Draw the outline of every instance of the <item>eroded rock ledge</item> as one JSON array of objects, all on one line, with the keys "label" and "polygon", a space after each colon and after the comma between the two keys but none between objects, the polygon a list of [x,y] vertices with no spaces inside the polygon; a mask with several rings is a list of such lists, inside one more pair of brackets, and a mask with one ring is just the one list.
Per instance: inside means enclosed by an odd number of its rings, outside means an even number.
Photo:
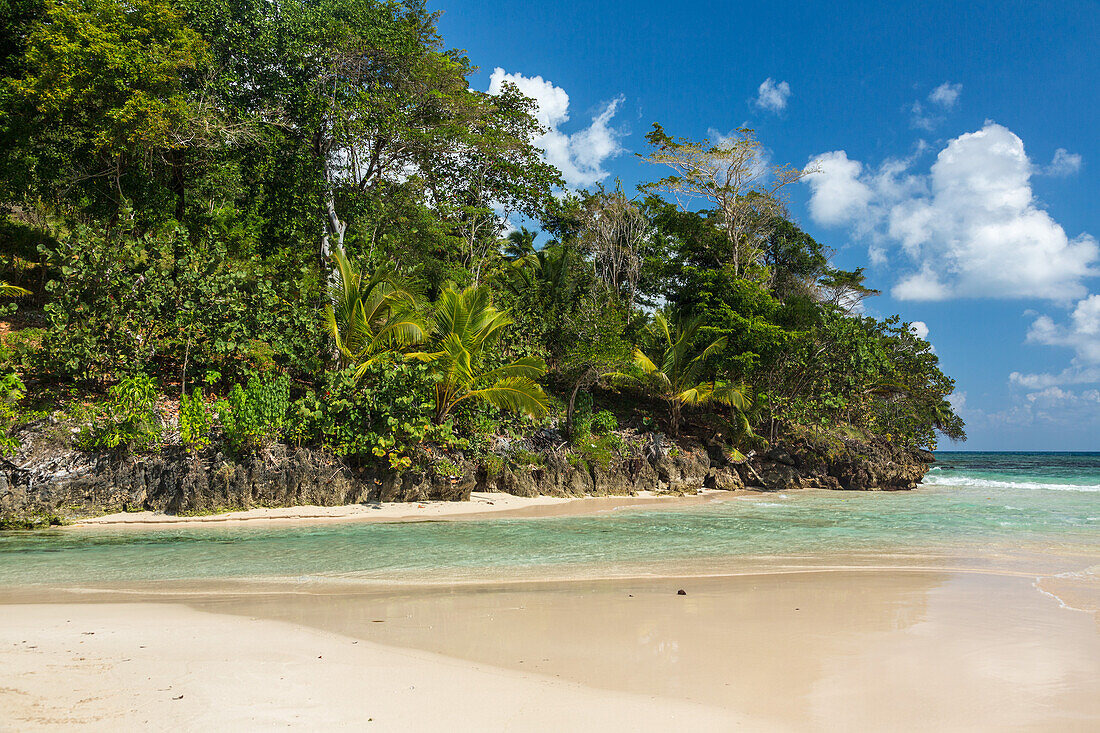
[{"label": "eroded rock ledge", "polygon": [[375,501],[469,500],[471,491],[501,491],[523,496],[627,495],[643,489],[689,493],[702,488],[730,490],[748,487],[782,491],[804,488],[875,490],[911,489],[917,485],[933,459],[929,452],[901,448],[885,442],[831,441],[828,445],[807,440],[792,441],[736,464],[719,444],[670,446],[658,437],[651,438],[639,456],[614,460],[606,466],[588,464],[558,450],[548,449],[538,454],[541,464],[517,465],[506,456],[491,463],[458,460],[456,475],[441,475],[434,470],[395,473],[374,468],[360,468],[326,451],[277,445],[250,457],[235,457],[212,451],[196,455],[174,446],[152,454],[128,456],[55,447],[31,433],[24,437],[24,449],[0,463],[0,518],[6,526],[68,520],[121,511],[149,510],[177,514],[199,514],[260,507],[307,505],[333,506]]}]

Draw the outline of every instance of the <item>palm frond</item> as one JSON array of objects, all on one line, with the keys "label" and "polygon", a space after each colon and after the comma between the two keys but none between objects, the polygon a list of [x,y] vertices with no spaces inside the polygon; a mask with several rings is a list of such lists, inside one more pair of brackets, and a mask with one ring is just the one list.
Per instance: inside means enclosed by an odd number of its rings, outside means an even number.
[{"label": "palm frond", "polygon": [[0,297],[19,297],[31,294],[31,291],[8,283],[4,281],[0,281]]},{"label": "palm frond", "polygon": [[499,408],[527,414],[538,417],[545,413],[548,400],[541,387],[531,379],[524,377],[509,377],[497,381],[493,386],[471,391],[457,401],[475,398],[482,399]]}]

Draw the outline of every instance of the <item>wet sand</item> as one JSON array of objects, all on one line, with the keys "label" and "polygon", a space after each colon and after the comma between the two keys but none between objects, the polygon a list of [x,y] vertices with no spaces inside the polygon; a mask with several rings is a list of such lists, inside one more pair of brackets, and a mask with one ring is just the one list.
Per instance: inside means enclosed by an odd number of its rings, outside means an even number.
[{"label": "wet sand", "polygon": [[70,716],[106,730],[121,720],[139,728],[248,730],[288,724],[302,728],[349,727],[388,730],[688,730],[1096,730],[1100,725],[1100,593],[1090,572],[1038,579],[1019,568],[1004,572],[863,568],[739,576],[404,586],[311,583],[292,588],[228,582],[159,583],[120,593],[33,589],[0,593],[0,600],[22,604],[0,606],[0,719],[13,730],[54,729]]}]

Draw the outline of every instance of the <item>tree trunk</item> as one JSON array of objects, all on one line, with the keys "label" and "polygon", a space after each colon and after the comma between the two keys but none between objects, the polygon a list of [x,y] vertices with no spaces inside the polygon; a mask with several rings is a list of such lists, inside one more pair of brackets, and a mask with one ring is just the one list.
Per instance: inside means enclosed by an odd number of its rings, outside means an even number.
[{"label": "tree trunk", "polygon": [[681,405],[676,399],[669,402],[670,416],[670,435],[674,438],[678,438],[680,433],[681,415]]}]

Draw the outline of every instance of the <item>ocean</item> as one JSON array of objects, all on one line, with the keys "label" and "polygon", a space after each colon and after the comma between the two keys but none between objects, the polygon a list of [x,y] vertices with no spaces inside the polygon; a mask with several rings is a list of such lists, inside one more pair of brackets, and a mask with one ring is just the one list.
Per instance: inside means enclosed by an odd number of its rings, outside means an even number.
[{"label": "ocean", "polygon": [[56,584],[90,586],[149,581],[226,578],[289,582],[453,582],[510,578],[724,573],[762,563],[795,567],[826,564],[962,565],[1049,554],[1094,564],[1100,556],[1100,453],[998,453],[942,452],[920,488],[907,492],[839,492],[812,490],[755,495],[674,509],[630,507],[588,516],[495,519],[381,524],[348,522],[302,525],[175,526],[155,529],[103,528],[0,533],[0,585]]}]

